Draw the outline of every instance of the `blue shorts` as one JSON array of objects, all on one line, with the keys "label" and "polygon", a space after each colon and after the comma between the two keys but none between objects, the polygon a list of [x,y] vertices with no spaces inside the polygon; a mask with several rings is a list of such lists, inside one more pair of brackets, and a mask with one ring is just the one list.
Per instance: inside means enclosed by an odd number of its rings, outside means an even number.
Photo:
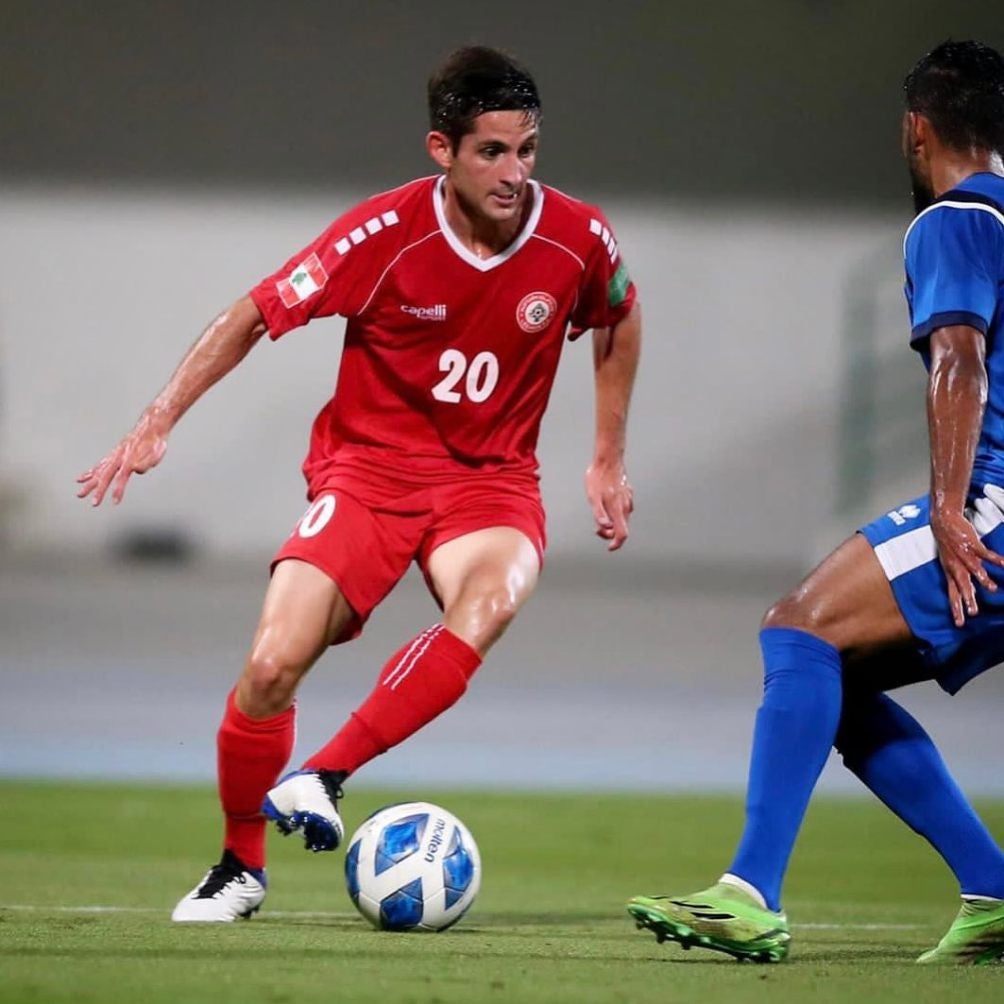
[{"label": "blue shorts", "polygon": [[[948,599],[946,577],[939,561],[930,524],[930,499],[924,495],[891,511],[860,529],[872,547],[890,583],[906,623],[919,642],[919,651],[941,687],[952,694],[982,672],[1004,661],[1004,569],[988,564],[989,575],[1001,588],[994,594],[975,584],[979,613],[961,628],[954,626]],[[967,503],[967,515],[980,537],[990,549],[1004,554],[1004,488],[989,484],[982,487],[972,486]]]}]

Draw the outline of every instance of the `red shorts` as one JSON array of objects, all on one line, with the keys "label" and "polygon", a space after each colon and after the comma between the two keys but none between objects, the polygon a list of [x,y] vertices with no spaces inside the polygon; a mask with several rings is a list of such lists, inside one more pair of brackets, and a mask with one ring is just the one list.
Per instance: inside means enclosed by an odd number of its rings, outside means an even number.
[{"label": "red shorts", "polygon": [[386,472],[349,464],[333,466],[325,474],[323,485],[310,493],[311,505],[273,559],[271,569],[284,559],[300,559],[320,569],[335,581],[356,615],[336,643],[358,637],[367,619],[415,560],[426,575],[428,558],[437,547],[461,535],[500,525],[519,530],[532,542],[542,563],[546,544],[545,519],[537,478],[532,473],[461,473],[432,480],[395,477]]}]

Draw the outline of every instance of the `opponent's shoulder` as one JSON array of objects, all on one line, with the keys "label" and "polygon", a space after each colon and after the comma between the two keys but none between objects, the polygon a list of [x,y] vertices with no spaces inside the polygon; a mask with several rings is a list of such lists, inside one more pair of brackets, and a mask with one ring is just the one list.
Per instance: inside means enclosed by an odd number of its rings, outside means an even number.
[{"label": "opponent's shoulder", "polygon": [[941,197],[938,201],[965,203],[984,206],[1000,217],[1004,217],[1004,177],[988,172],[979,172],[968,177],[955,188]]},{"label": "opponent's shoulder", "polygon": [[617,247],[608,218],[598,206],[575,198],[555,188],[541,184],[540,188],[543,196],[543,208],[537,230],[538,235],[561,244],[577,256],[585,260],[601,246],[611,255],[616,254]]},{"label": "opponent's shoulder", "polygon": [[401,245],[411,238],[415,231],[434,224],[432,212],[432,190],[436,180],[434,176],[414,180],[396,188],[370,196],[344,213],[331,225],[330,234],[337,251],[343,255],[354,247],[379,236],[379,240],[371,243]]},{"label": "opponent's shoulder", "polygon": [[904,253],[908,256],[929,239],[939,240],[952,235],[964,236],[973,239],[989,239],[996,244],[1004,239],[1004,179],[996,175],[981,173],[970,177],[938,198],[915,217],[907,229],[904,239]]}]

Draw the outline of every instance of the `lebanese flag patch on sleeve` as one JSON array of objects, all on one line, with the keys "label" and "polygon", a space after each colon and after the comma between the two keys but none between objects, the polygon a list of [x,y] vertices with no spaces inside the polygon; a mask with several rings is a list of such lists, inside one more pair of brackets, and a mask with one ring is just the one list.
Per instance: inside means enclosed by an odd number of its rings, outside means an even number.
[{"label": "lebanese flag patch on sleeve", "polygon": [[287,308],[291,308],[302,302],[325,285],[328,276],[317,254],[313,253],[291,271],[288,277],[280,280],[276,283],[276,288],[281,301]]}]

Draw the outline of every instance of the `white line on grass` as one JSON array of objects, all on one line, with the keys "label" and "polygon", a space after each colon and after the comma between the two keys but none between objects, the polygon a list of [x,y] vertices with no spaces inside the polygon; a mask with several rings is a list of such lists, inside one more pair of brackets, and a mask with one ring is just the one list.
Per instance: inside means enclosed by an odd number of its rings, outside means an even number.
[{"label": "white line on grass", "polygon": [[[82,905],[78,906],[23,904],[0,904],[0,910],[28,912],[83,914],[157,914],[166,916],[168,912],[166,908],[99,905]],[[872,923],[796,923],[793,927],[804,930],[903,930],[920,929],[926,926],[919,924]],[[289,919],[354,919],[358,915],[352,912],[267,910],[267,916]]]}]

